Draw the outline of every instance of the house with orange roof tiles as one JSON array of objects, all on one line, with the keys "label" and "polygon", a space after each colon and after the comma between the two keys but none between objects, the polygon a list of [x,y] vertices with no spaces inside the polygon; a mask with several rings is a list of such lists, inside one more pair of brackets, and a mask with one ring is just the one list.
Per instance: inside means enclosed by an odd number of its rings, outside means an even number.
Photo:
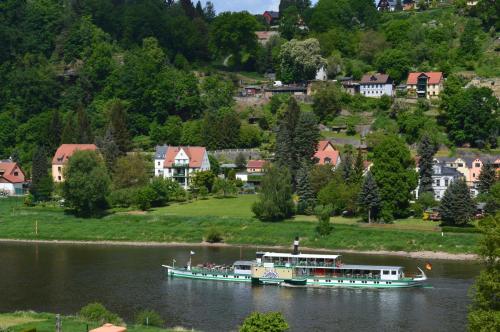
[{"label": "house with orange roof tiles", "polygon": [[410,96],[430,99],[439,96],[439,95],[443,89],[444,77],[442,72],[410,72],[406,83],[407,87],[408,95]]},{"label": "house with orange roof tiles", "polygon": [[155,176],[172,179],[176,181],[186,190],[190,184],[190,177],[199,171],[205,171],[210,170],[210,165],[207,152],[205,147],[179,146],[170,146],[165,145],[161,146],[157,146],[155,154]]},{"label": "house with orange roof tiles", "polygon": [[24,186],[26,182],[24,173],[20,166],[15,162],[9,159],[10,160],[0,160],[0,194],[11,196],[24,194]]},{"label": "house with orange roof tiles", "polygon": [[335,149],[332,143],[328,140],[320,140],[318,143],[318,147],[313,158],[317,164],[326,165],[330,164],[334,168],[341,162],[340,155],[339,151]]},{"label": "house with orange roof tiles", "polygon": [[62,144],[56,151],[52,160],[52,172],[53,182],[59,183],[64,181],[63,170],[67,162],[73,154],[77,151],[97,151],[97,146],[94,144]]}]

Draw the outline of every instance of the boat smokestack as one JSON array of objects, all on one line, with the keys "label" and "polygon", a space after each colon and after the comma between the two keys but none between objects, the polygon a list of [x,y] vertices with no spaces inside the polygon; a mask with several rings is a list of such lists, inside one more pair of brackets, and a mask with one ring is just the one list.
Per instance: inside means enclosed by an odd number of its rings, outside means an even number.
[{"label": "boat smokestack", "polygon": [[294,241],[293,244],[294,249],[293,250],[292,254],[294,255],[298,255],[299,253],[299,237],[297,236]]}]

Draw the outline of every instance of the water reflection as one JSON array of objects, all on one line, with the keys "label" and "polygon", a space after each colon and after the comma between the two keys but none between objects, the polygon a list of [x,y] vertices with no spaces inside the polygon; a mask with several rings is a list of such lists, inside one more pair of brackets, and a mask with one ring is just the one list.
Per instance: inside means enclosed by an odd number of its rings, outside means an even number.
[{"label": "water reflection", "polygon": [[[120,247],[34,244],[0,244],[0,311],[29,310],[69,313],[74,313],[82,306],[92,301],[101,302],[128,320],[139,310],[147,308],[160,312],[169,326],[181,325],[206,331],[234,331],[248,313],[256,310],[261,311],[277,310],[284,313],[294,331],[342,331],[346,330],[365,331],[405,330],[420,331],[464,331],[468,303],[467,290],[479,269],[479,264],[472,262],[432,261],[433,269],[429,274],[432,289],[354,289],[288,288],[269,286],[253,287],[249,284],[217,282],[167,278],[160,265],[176,260],[181,266],[187,262],[191,248],[137,247]],[[248,259],[254,256],[256,250],[235,248],[197,248],[192,263],[211,262],[230,264],[241,257]],[[349,254],[344,256],[344,262],[357,263],[401,265],[414,272],[417,265],[423,266],[426,261],[395,257],[370,256]]]}]

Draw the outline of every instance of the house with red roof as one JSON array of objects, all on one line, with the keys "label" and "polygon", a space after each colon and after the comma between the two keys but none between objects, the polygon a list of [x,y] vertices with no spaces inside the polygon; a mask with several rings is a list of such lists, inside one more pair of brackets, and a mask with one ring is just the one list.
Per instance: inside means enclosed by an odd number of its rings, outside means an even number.
[{"label": "house with red roof", "polygon": [[273,26],[278,25],[279,23],[280,16],[279,12],[275,11],[265,11],[263,14],[264,19],[268,25]]},{"label": "house with red roof", "polygon": [[187,189],[190,184],[190,178],[195,172],[211,170],[207,152],[205,147],[177,146],[170,146],[164,145],[162,146],[157,146],[155,154],[155,176],[172,179],[178,182],[183,188]]},{"label": "house with red roof", "polygon": [[0,160],[0,194],[13,195],[20,195],[24,194],[25,176],[24,172],[19,165],[15,162],[9,159],[10,160]]},{"label": "house with red roof", "polygon": [[251,174],[252,173],[263,173],[265,165],[268,162],[265,160],[248,160],[246,167],[247,169],[247,173]]},{"label": "house with red roof", "polygon": [[429,99],[438,96],[443,89],[444,77],[442,72],[410,72],[406,83],[407,87],[408,95],[410,96]]},{"label": "house with red roof", "polygon": [[52,173],[53,181],[59,183],[64,181],[63,170],[67,162],[73,154],[77,151],[97,151],[97,146],[94,144],[62,144],[56,151],[52,160]]},{"label": "house with red roof", "polygon": [[335,149],[332,143],[328,140],[320,140],[318,143],[318,147],[313,158],[317,164],[322,165],[332,165],[334,169],[341,161],[339,151]]}]

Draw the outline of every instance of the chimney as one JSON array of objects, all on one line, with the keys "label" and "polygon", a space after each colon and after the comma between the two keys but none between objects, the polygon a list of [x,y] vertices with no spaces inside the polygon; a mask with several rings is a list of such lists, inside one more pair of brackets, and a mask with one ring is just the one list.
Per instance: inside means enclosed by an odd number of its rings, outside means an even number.
[{"label": "chimney", "polygon": [[294,255],[298,255],[299,253],[299,238],[300,237],[296,236],[293,244],[294,248],[292,254]]}]

